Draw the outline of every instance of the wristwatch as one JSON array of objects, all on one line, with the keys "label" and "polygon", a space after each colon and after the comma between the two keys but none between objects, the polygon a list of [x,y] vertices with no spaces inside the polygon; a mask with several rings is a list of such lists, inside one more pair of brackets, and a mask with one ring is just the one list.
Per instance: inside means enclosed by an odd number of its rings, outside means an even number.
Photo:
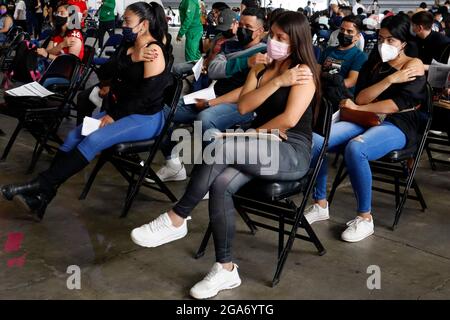
[{"label": "wristwatch", "polygon": [[205,102],[205,108],[211,107],[210,106],[210,104],[208,100]]}]

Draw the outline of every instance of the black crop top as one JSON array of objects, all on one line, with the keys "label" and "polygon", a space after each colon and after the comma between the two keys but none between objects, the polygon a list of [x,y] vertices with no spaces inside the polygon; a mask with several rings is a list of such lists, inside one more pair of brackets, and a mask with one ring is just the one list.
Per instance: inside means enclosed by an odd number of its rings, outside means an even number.
[{"label": "black crop top", "polygon": [[[251,125],[251,127],[256,129],[282,113],[283,113],[286,108],[291,87],[281,87],[269,97],[256,109],[256,116]],[[296,125],[287,131],[288,143],[294,143],[301,141],[310,145],[312,140],[312,127],[313,117],[312,106],[310,104]],[[263,75],[267,69],[265,68],[257,74],[258,83],[258,87]]]},{"label": "black crop top", "polygon": [[[385,120],[390,122],[397,126],[405,135],[407,139],[407,147],[414,145],[417,141],[417,134],[421,119],[419,111],[406,111],[415,108],[424,102],[426,97],[426,76],[419,76],[414,80],[409,82],[392,84],[389,88],[382,92],[377,98],[378,101],[392,99],[397,106],[400,112],[388,115]],[[359,75],[355,91],[355,97],[364,89],[384,79],[399,70],[394,68],[386,62],[379,65],[374,68],[368,64],[364,66]]]},{"label": "black crop top", "polygon": [[127,55],[127,51],[132,45],[125,44],[120,46],[116,51],[113,57],[100,69],[99,76],[101,80],[106,79],[110,79],[110,90],[109,99],[106,109],[107,114],[116,120],[132,114],[138,114],[149,115],[154,114],[162,110],[163,106],[163,98],[164,91],[170,83],[169,57],[163,44],[155,41],[147,45],[155,44],[161,47],[165,61],[165,69],[162,73],[148,78],[144,78],[144,62],[131,62],[131,55]]}]

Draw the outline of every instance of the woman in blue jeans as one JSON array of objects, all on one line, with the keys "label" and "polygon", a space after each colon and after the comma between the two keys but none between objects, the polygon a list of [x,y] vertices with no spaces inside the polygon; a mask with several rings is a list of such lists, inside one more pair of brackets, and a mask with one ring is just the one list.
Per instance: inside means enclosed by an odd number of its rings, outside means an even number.
[{"label": "woman in blue jeans", "polygon": [[[59,186],[72,176],[88,165],[98,153],[120,142],[145,140],[153,138],[159,134],[164,124],[163,95],[165,89],[171,82],[170,71],[167,67],[169,58],[163,43],[167,37],[166,31],[167,27],[164,12],[161,6],[155,3],[138,2],[128,6],[125,12],[123,29],[124,41],[110,61],[99,70],[103,79],[108,79],[109,92],[106,110],[95,117],[101,121],[100,128],[86,137],[81,135],[82,127],[80,126],[71,131],[57,153],[49,169],[39,174],[37,178],[27,183],[3,186],[1,192],[7,200],[16,200],[41,220],[48,204],[54,197]],[[132,62],[131,55],[137,51],[142,50],[147,47],[155,50],[159,54],[153,60],[142,62]]]},{"label": "woman in blue jeans", "polygon": [[[341,101],[341,108],[346,108],[377,113],[387,115],[383,123],[378,126],[366,128],[354,123],[343,121],[337,122],[332,126],[329,144],[329,152],[344,150],[344,158],[357,203],[357,218],[347,223],[347,228],[341,236],[344,241],[355,242],[362,240],[374,233],[374,226],[371,211],[372,189],[372,177],[369,161],[379,159],[393,150],[401,149],[416,143],[417,139],[417,130],[420,124],[420,119],[416,107],[424,101],[426,80],[424,74],[424,66],[419,59],[408,57],[405,52],[409,35],[409,22],[399,16],[393,16],[383,20],[379,34],[378,45],[378,51],[374,57],[368,61],[360,72],[356,88],[355,103],[349,99]],[[315,203],[305,211],[305,216],[309,223],[329,219],[328,204],[326,198],[327,164],[325,160],[320,170],[313,196]],[[316,163],[324,138],[314,133],[313,140],[313,155],[312,164]]]}]

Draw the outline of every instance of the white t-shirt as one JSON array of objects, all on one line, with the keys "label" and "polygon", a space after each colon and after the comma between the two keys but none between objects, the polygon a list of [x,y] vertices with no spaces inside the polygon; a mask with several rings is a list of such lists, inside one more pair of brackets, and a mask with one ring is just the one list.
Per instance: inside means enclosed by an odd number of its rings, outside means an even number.
[{"label": "white t-shirt", "polygon": [[358,15],[357,11],[359,9],[357,8],[362,8],[364,13],[365,11],[366,13],[366,9],[365,6],[359,3],[355,3],[355,5],[353,7],[352,11],[354,15]]},{"label": "white t-shirt", "polygon": [[341,6],[350,6],[350,2],[347,0],[331,0],[330,3],[330,5],[334,5],[333,4]]},{"label": "white t-shirt", "polygon": [[[24,1],[22,0],[20,0],[16,5],[14,15],[14,19],[17,20],[26,20],[26,6]],[[19,11],[20,9],[20,13]]]}]

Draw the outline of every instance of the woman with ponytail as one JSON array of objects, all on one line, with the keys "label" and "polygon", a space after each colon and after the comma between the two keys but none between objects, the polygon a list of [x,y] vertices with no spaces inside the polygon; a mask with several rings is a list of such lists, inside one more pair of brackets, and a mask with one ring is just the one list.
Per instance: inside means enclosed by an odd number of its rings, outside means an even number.
[{"label": "woman with ponytail", "polygon": [[[163,92],[170,83],[170,71],[168,67],[169,55],[167,51],[167,22],[161,18],[164,13],[162,7],[156,4],[149,4],[142,2],[137,2],[127,7],[124,14],[124,23],[123,27],[124,41],[107,64],[102,67],[99,73],[105,96],[104,111],[94,116],[101,121],[100,128],[86,137],[81,134],[82,126],[79,126],[70,132],[58,151],[49,169],[42,172],[33,180],[26,183],[3,186],[1,190],[3,197],[9,200],[16,200],[39,219],[43,218],[47,206],[56,194],[58,187],[69,178],[83,169],[93,160],[98,153],[118,143],[129,141],[134,141],[151,139],[159,134],[164,125],[163,100]],[[143,48],[148,48],[157,53],[153,59],[135,59],[143,56]]]}]

